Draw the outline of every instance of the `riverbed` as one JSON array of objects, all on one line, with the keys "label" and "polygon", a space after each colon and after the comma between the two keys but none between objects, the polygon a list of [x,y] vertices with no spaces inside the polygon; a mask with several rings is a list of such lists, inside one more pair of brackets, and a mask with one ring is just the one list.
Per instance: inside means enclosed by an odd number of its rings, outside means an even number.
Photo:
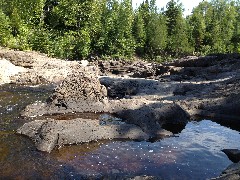
[{"label": "riverbed", "polygon": [[240,140],[240,132],[226,127],[222,126],[212,121],[203,119],[189,122],[185,128],[175,133],[173,137],[148,142],[144,141],[139,142],[131,141],[106,140],[69,146],[57,147],[50,154],[37,151],[32,141],[26,137],[15,134],[17,128],[30,120],[21,118],[19,114],[23,108],[27,105],[37,101],[44,101],[48,96],[50,91],[44,88],[34,87],[27,87],[11,85],[0,86],[0,177],[4,179],[79,179],[89,177],[125,176],[126,175],[135,176],[140,175],[157,176],[166,179],[206,179],[218,176],[231,162],[221,150],[224,149],[240,149],[240,144],[235,143]]}]

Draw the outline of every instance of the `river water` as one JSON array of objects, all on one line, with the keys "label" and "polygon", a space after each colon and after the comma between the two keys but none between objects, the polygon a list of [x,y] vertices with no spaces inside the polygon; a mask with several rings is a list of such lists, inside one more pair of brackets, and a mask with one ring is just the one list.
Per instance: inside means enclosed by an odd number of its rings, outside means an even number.
[{"label": "river water", "polygon": [[54,149],[51,154],[37,151],[32,142],[26,137],[15,134],[16,129],[28,121],[19,117],[20,111],[28,104],[46,99],[49,92],[38,88],[31,88],[9,85],[0,87],[0,179],[80,179],[83,177],[100,177],[110,175],[143,175],[158,176],[168,180],[200,179],[200,180],[218,176],[231,162],[221,150],[223,149],[240,148],[239,140],[240,136],[239,132],[223,126],[209,120],[193,121],[189,122],[184,129],[173,137],[162,139],[154,142],[114,141],[106,140],[78,145],[66,146]]}]

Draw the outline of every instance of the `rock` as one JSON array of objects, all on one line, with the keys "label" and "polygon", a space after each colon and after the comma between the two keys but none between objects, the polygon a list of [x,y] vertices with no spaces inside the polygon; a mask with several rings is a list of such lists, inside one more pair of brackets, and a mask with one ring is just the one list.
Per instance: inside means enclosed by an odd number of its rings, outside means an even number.
[{"label": "rock", "polygon": [[218,58],[217,56],[213,56],[199,57],[194,56],[192,57],[188,57],[176,60],[172,62],[165,64],[163,64],[169,66],[184,67],[207,67],[213,65],[217,60],[218,62]]},{"label": "rock", "polygon": [[68,76],[55,90],[51,97],[47,100],[48,104],[50,104],[56,106],[63,106],[67,108],[71,108],[71,104],[72,102],[77,103],[87,103],[85,102],[92,103],[102,101],[107,95],[107,91],[105,87],[106,86],[101,85],[96,75],[92,73],[82,72],[77,72]]},{"label": "rock", "polygon": [[181,85],[179,86],[174,90],[173,94],[175,95],[179,95],[183,96],[187,94],[186,93],[192,90],[191,86],[185,85]]},{"label": "rock", "polygon": [[37,116],[45,114],[63,113],[74,112],[103,112],[105,104],[105,99],[107,95],[107,91],[105,87],[101,85],[96,75],[96,74],[90,72],[86,73],[78,71],[68,76],[60,85],[58,85],[55,89],[53,94],[47,99],[45,103],[40,103],[38,102],[26,107],[26,109],[22,112],[22,116]]},{"label": "rock", "polygon": [[12,78],[13,76],[19,74],[17,73],[22,73],[28,71],[23,67],[16,66],[7,60],[5,59],[0,59],[0,84],[9,83],[13,82],[12,81]]},{"label": "rock", "polygon": [[236,149],[223,149],[222,151],[225,153],[232,162],[237,163],[240,161],[240,150]]},{"label": "rock", "polygon": [[52,119],[46,120],[38,120],[27,123],[17,130],[17,133],[29,136],[35,143],[38,150],[43,151],[51,152],[53,148],[57,145],[59,146],[69,144],[76,144],[86,142],[94,141],[104,139],[127,139],[142,140],[146,140],[150,137],[145,133],[138,127],[134,125],[130,124],[112,125],[100,125],[99,120],[92,120],[82,119],[78,119],[70,120],[50,120]]},{"label": "rock", "polygon": [[106,81],[101,81],[101,83],[107,87],[108,94],[107,92],[108,97],[112,98],[116,98],[120,99],[128,95],[136,95],[138,93],[139,85],[137,81],[129,79],[130,80],[122,80],[124,79],[119,80],[115,79],[115,80],[110,83],[109,83]]},{"label": "rock", "polygon": [[81,60],[80,62],[81,66],[86,67],[90,64],[89,63],[87,60]]},{"label": "rock", "polygon": [[25,70],[20,72],[15,73],[11,80],[11,83],[15,83],[24,85],[28,84],[32,85],[46,83],[59,83],[63,80],[69,75],[79,70],[82,71],[86,70],[87,71],[96,71],[96,67],[85,67],[86,61],[83,66],[76,61],[69,61],[53,58],[48,57],[47,55],[41,54],[37,52],[25,51],[19,51],[11,50],[4,48],[0,48],[0,58],[5,58],[13,64],[22,68],[25,68]]},{"label": "rock", "polygon": [[172,133],[171,132],[167,132],[162,129],[161,126],[166,123],[175,124],[186,124],[188,121],[189,117],[187,113],[179,106],[175,104],[171,104],[153,103],[154,104],[150,104],[146,105],[134,110],[128,109],[117,112],[118,116],[126,121],[126,122],[131,123],[137,125],[143,129],[145,133],[151,134],[152,137],[161,136],[172,135]]},{"label": "rock", "polygon": [[126,178],[126,180],[163,180],[164,178],[153,176],[134,176],[136,177]]},{"label": "rock", "polygon": [[216,178],[212,178],[212,180],[239,180],[240,178],[240,161],[239,163],[235,163],[231,165],[225,170],[224,170],[220,176]]}]

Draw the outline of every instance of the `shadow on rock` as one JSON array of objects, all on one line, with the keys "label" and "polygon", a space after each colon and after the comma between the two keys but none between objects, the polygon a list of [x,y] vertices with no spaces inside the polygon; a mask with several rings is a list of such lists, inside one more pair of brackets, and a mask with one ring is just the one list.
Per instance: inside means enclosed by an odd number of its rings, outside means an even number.
[{"label": "shadow on rock", "polygon": [[153,104],[146,105],[141,107],[141,108],[133,110],[129,109],[118,112],[117,113],[121,118],[125,120],[125,122],[134,124],[140,127],[145,132],[151,135],[152,138],[157,137],[161,137],[168,136],[172,135],[172,133],[161,128],[165,124],[171,124],[174,126],[182,125],[184,126],[187,124],[189,117],[187,113],[179,106],[176,104],[153,103]]}]

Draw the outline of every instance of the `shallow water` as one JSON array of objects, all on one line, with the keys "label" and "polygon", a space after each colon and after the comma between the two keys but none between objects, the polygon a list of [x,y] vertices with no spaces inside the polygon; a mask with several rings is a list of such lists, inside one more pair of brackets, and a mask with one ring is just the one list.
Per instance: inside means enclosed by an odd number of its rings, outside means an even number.
[{"label": "shallow water", "polygon": [[[209,120],[195,121],[188,123],[184,130],[173,137],[163,139],[153,143],[149,142],[117,141],[112,141],[106,140],[97,142],[87,143],[81,145],[67,146],[57,148],[50,154],[37,151],[29,138],[15,134],[15,130],[26,121],[18,117],[19,113],[27,104],[47,98],[48,92],[35,89],[22,88],[14,86],[0,87],[0,175],[1,179],[80,179],[83,175],[92,176],[104,176],[108,174],[139,175],[146,175],[159,176],[165,179],[205,179],[218,176],[231,162],[221,150],[227,148],[240,148],[239,140],[240,136],[239,132],[222,126]],[[99,118],[94,116],[92,118]]]}]

